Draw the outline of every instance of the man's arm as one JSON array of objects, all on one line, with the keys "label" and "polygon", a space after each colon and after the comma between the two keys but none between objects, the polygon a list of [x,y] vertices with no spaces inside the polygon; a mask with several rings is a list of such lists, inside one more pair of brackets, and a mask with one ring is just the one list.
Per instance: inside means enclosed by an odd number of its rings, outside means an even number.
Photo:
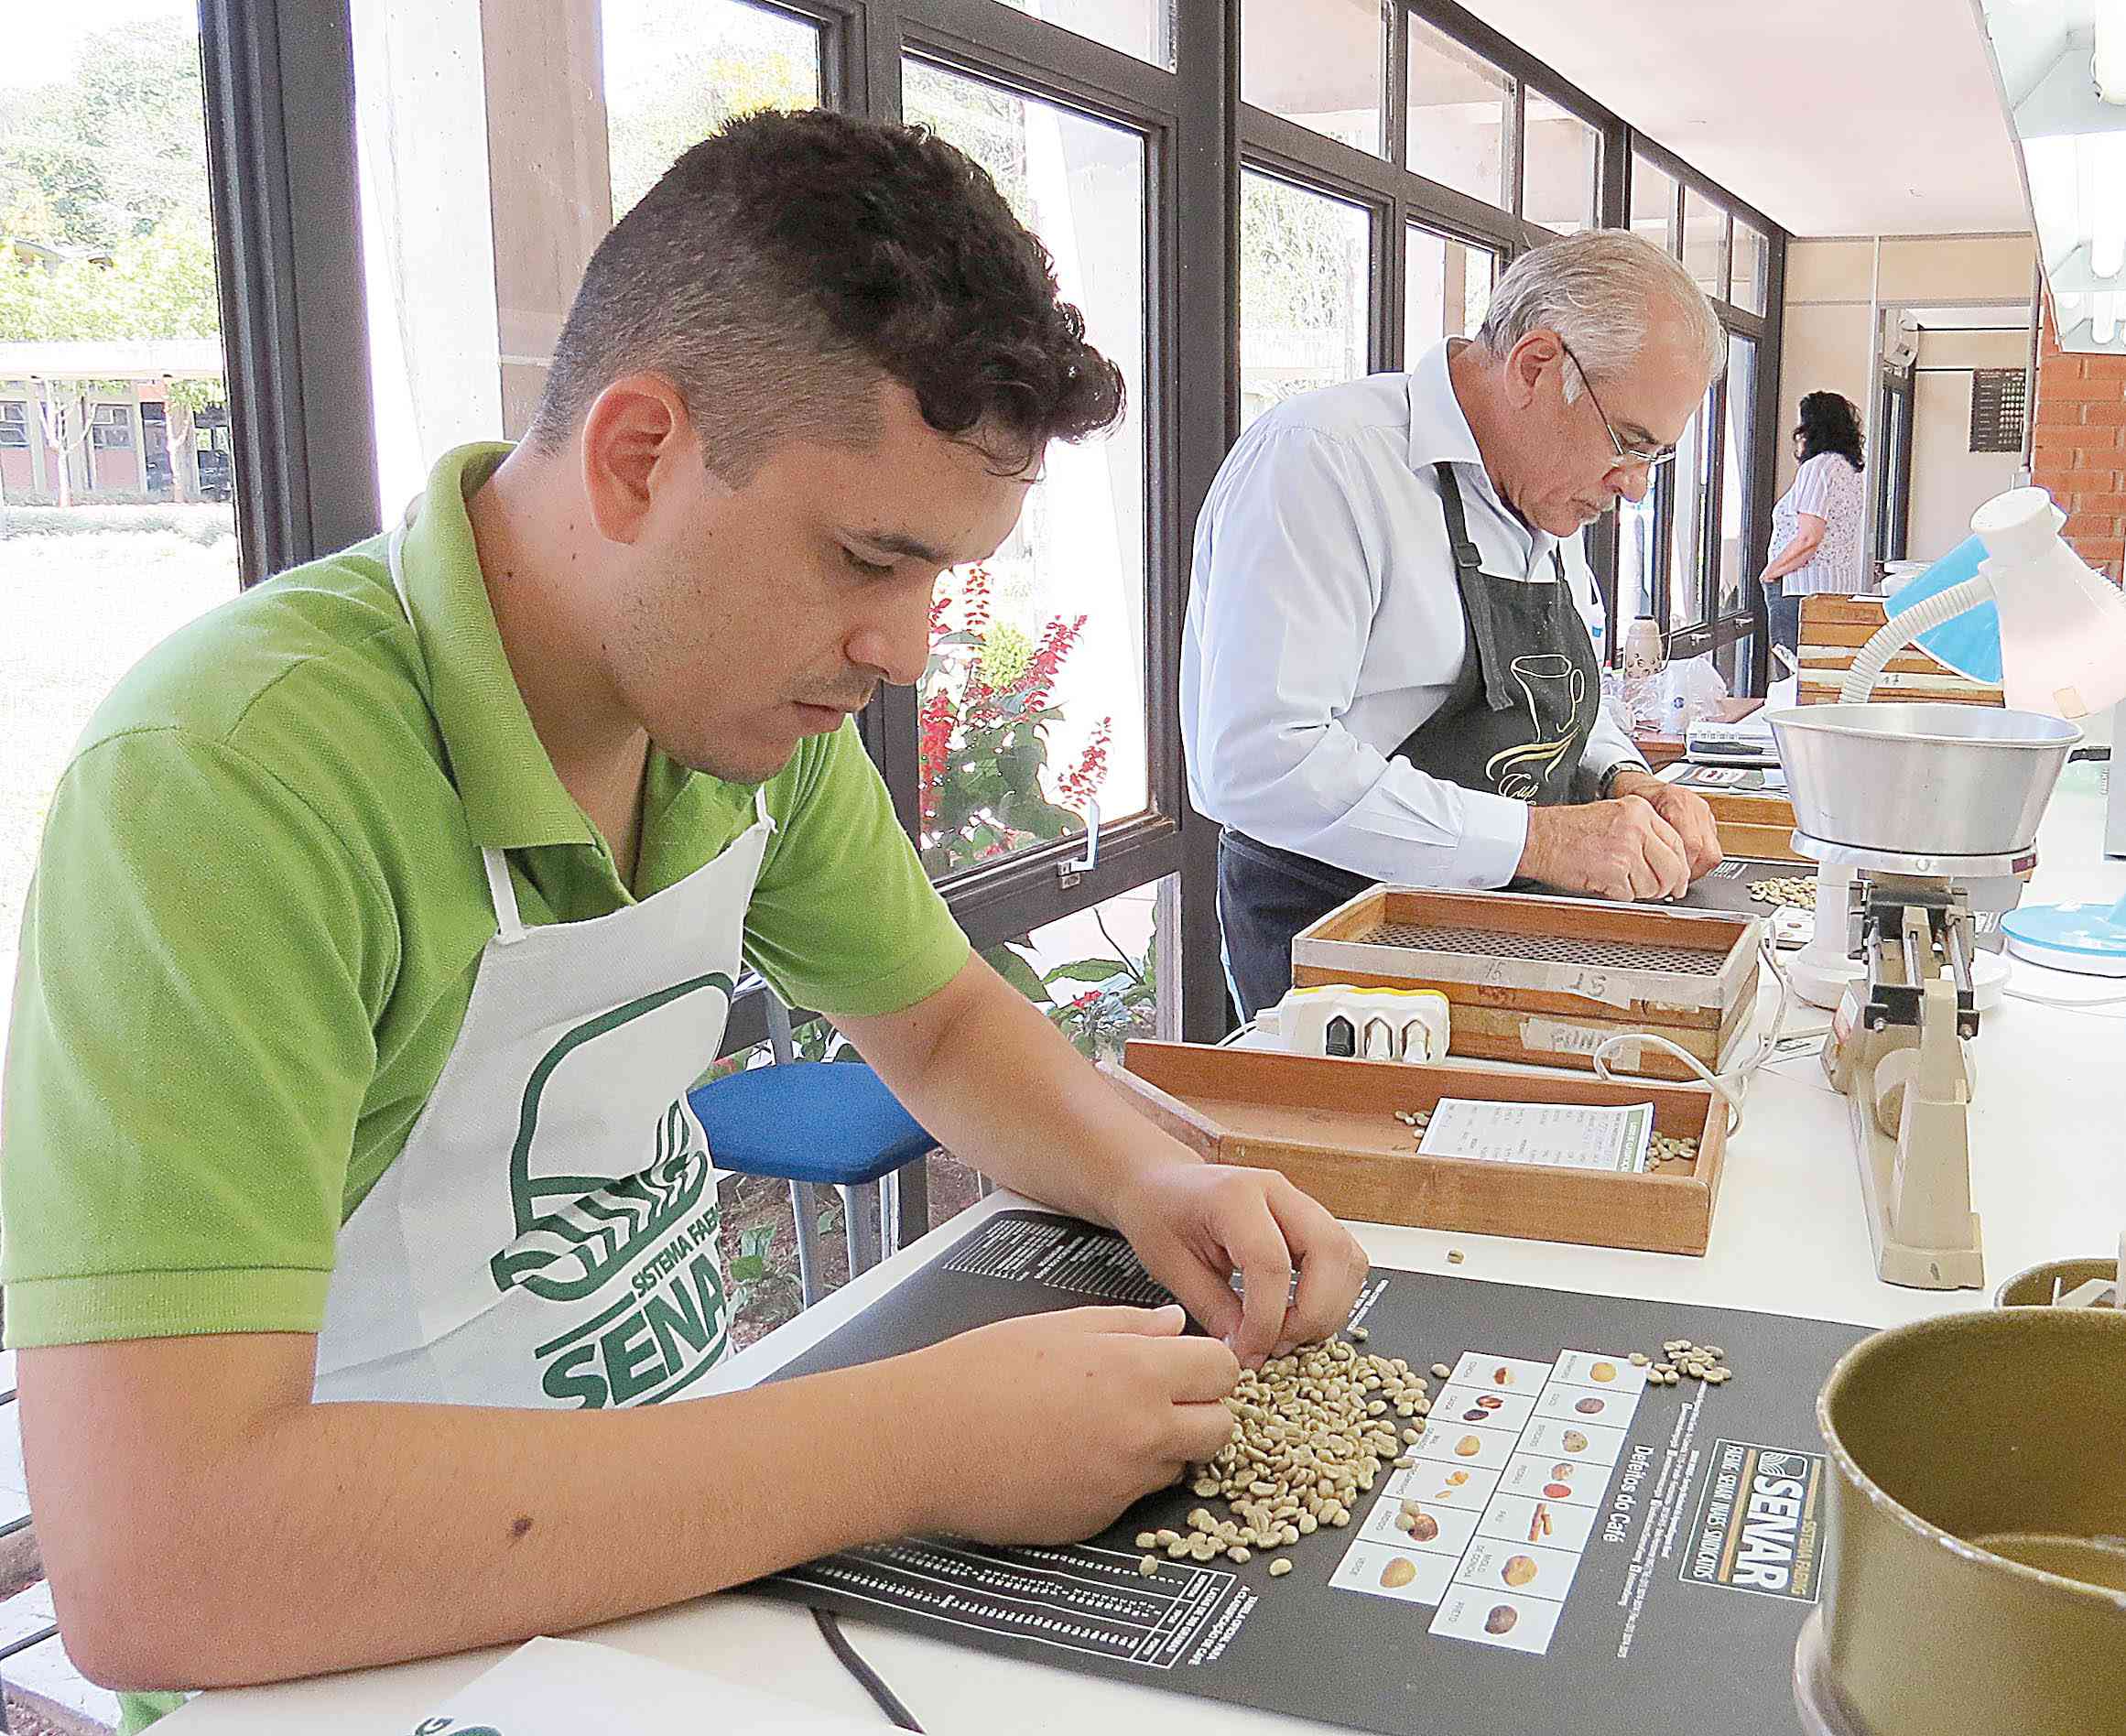
[{"label": "man's arm", "polygon": [[[1435,777],[1358,738],[1346,725],[1380,609],[1379,577],[1390,552],[1368,542],[1381,533],[1341,440],[1318,431],[1290,429],[1252,433],[1222,467],[1197,542],[1181,678],[1181,718],[1192,795],[1203,813],[1266,842],[1375,879],[1459,886],[1498,886],[1510,878],[1526,839],[1523,804]],[[1442,537],[1435,622],[1438,633],[1461,633],[1460,602]]]},{"label": "man's arm", "polygon": [[1212,1340],[1179,1338],[1180,1312],[1089,1307],[1006,1322],[879,1363],[694,1401],[590,1413],[311,1401],[315,1338],[290,1333],[146,1340],[25,1350],[18,1362],[24,1442],[41,1550],[71,1655],[91,1678],[127,1690],[220,1687],[373,1665],[569,1630],[700,1595],[860,1542],[931,1529],[1001,1541],[1054,1541],[1087,1535],[1229,1438],[1233,1357]]},{"label": "man's arm", "polygon": [[[1098,1077],[1053,1025],[977,956],[944,988],[898,1014],[836,1021],[917,1118],[943,1144],[992,1177],[1060,1210],[1112,1226],[1127,1236],[1149,1270],[1250,1365],[1333,1331],[1345,1319],[1368,1267],[1358,1243],[1324,1209],[1273,1171],[1209,1165],[1137,1113]],[[1245,1311],[1227,1283],[1236,1270],[1244,1276]],[[1288,1310],[1286,1300],[1295,1266],[1300,1281]]]}]

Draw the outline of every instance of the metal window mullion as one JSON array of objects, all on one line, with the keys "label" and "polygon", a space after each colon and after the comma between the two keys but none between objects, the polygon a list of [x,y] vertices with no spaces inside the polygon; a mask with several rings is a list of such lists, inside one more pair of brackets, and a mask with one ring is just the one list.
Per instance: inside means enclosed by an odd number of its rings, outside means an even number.
[{"label": "metal window mullion", "polygon": [[[1218,469],[1239,429],[1239,201],[1242,116],[1239,91],[1240,8],[1222,0],[1173,0],[1181,96],[1175,165],[1177,210],[1190,228],[1175,269],[1177,299],[1174,504],[1167,548],[1179,581],[1166,628],[1178,656],[1193,524]],[[1178,858],[1180,918],[1174,950],[1179,969],[1171,980],[1180,987],[1180,1034],[1189,1041],[1212,1041],[1225,1034],[1230,1017],[1216,906],[1218,825],[1188,804],[1184,791]]]},{"label": "metal window mullion", "polygon": [[1394,367],[1401,338],[1392,331],[1395,324],[1395,286],[1401,282],[1404,266],[1402,245],[1407,236],[1396,233],[1396,212],[1399,201],[1392,199],[1368,208],[1369,237],[1368,371],[1380,373]]},{"label": "metal window mullion", "polygon": [[1673,542],[1677,472],[1673,462],[1658,471],[1655,495],[1654,560],[1649,607],[1665,639],[1674,614],[1670,603],[1673,562]]},{"label": "metal window mullion", "polygon": [[[1032,864],[1015,863],[1001,873],[970,875],[938,888],[955,918],[978,949],[1018,937],[1179,870],[1183,859],[1180,830],[1168,819],[1146,821],[1101,846],[1098,865],[1066,886],[1057,879],[1052,865],[1044,873]],[[1072,845],[1082,848],[1082,837],[1072,837]]]},{"label": "metal window mullion", "polygon": [[1386,28],[1383,103],[1383,157],[1394,168],[1404,169],[1408,164],[1408,100],[1409,14],[1400,0],[1381,0]]},{"label": "metal window mullion", "polygon": [[1523,246],[1523,226],[1507,212],[1416,174],[1405,171],[1398,189],[1407,221],[1455,239],[1492,251],[1516,251]]},{"label": "metal window mullion", "polygon": [[1767,692],[1771,676],[1768,610],[1762,588],[1753,580],[1770,560],[1770,513],[1775,496],[1777,455],[1782,399],[1783,330],[1785,244],[1784,231],[1767,232],[1764,267],[1765,325],[1757,352],[1756,433],[1752,461],[1759,489],[1750,577],[1752,621],[1755,629],[1752,660],[1752,689],[1756,693]]},{"label": "metal window mullion", "polygon": [[1704,552],[1700,605],[1704,621],[1716,622],[1722,613],[1719,599],[1721,539],[1719,535],[1725,472],[1725,439],[1729,381],[1724,371],[1713,386],[1706,461],[1706,504],[1700,538]]},{"label": "metal window mullion", "polygon": [[1355,202],[1384,202],[1397,195],[1402,173],[1381,159],[1268,111],[1247,106],[1242,114],[1240,135],[1244,155],[1273,165],[1292,179],[1311,182]]},{"label": "metal window mullion", "polygon": [[1598,222],[1602,228],[1630,228],[1630,212],[1628,179],[1631,158],[1628,127],[1613,120],[1600,130],[1601,154],[1599,177]]},{"label": "metal window mullion", "polygon": [[348,0],[201,0],[200,23],[207,144],[243,576],[246,584],[374,533],[379,519],[356,179],[352,28]]},{"label": "metal window mullion", "polygon": [[1505,184],[1502,192],[1502,207],[1517,218],[1524,216],[1525,168],[1525,102],[1527,84],[1517,75],[1512,79],[1508,101],[1504,109],[1504,139],[1502,153],[1502,170]]},{"label": "metal window mullion", "polygon": [[1185,212],[1178,190],[1178,125],[1170,123],[1147,136],[1144,180],[1144,300],[1145,409],[1143,419],[1145,506],[1144,531],[1144,581],[1143,637],[1147,657],[1144,695],[1148,788],[1155,812],[1178,820],[1184,806],[1183,743],[1180,729],[1178,690],[1181,629],[1193,523],[1182,513],[1177,494],[1179,300],[1178,288]]},{"label": "metal window mullion", "polygon": [[861,44],[864,81],[865,114],[875,120],[896,123],[903,119],[902,63],[906,44],[904,19],[897,0],[869,0],[864,8]]},{"label": "metal window mullion", "polygon": [[1052,92],[1063,100],[1091,101],[1125,116],[1172,116],[1178,93],[1177,74],[1066,27],[1025,15],[990,0],[898,0],[902,28],[908,42],[974,65],[1045,95]]}]

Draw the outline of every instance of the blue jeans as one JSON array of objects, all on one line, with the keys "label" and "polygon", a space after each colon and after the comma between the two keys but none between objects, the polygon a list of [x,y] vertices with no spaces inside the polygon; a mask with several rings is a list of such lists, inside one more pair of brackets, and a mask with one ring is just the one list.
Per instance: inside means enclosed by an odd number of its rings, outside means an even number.
[{"label": "blue jeans", "polygon": [[[1802,597],[1784,593],[1782,580],[1766,586],[1766,602],[1771,640],[1773,646],[1783,646],[1798,658],[1798,638]],[[1785,671],[1774,662],[1770,673],[1771,679],[1780,679]]]}]

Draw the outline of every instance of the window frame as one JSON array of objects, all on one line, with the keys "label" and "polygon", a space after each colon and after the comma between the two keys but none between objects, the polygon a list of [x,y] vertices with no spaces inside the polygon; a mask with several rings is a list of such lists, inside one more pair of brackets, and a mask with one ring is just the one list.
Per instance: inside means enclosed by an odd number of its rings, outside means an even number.
[{"label": "window frame", "polygon": [[[1200,1040],[1227,1027],[1215,909],[1217,830],[1187,803],[1178,711],[1178,671],[1194,519],[1239,426],[1240,175],[1244,165],[1368,210],[1367,364],[1376,370],[1403,367],[1411,227],[1494,254],[1500,269],[1554,233],[1525,220],[1525,111],[1531,90],[1594,128],[1600,150],[1595,216],[1603,227],[1625,224],[1632,165],[1640,157],[1675,178],[1679,205],[1687,185],[1727,213],[1727,255],[1738,215],[1765,237],[1764,315],[1719,300],[1723,325],[1757,342],[1758,394],[1749,559],[1764,559],[1774,450],[1786,233],[1450,0],[1387,0],[1381,153],[1363,152],[1240,101],[1241,5],[1264,0],[1169,0],[1173,71],[988,0],[750,0],[753,5],[819,26],[824,101],[845,112],[898,120],[904,54],[1140,132],[1145,139],[1145,711],[1149,811],[1103,830],[1095,867],[1074,873],[1086,841],[1078,831],[953,876],[942,889],[978,945],[1022,934],[1147,882],[1177,875],[1178,895],[1162,898],[1161,981],[1180,986],[1180,1029]],[[248,582],[379,529],[355,171],[351,0],[201,0],[209,136],[244,568]],[[1496,68],[1509,84],[1500,203],[1472,198],[1405,168],[1411,23],[1426,23]],[[889,688],[859,722],[905,827],[916,830],[917,751],[914,689]],[[1673,655],[1753,643],[1761,682],[1764,638],[1759,586],[1744,584],[1749,605],[1673,635]],[[1606,515],[1586,541],[1617,646],[1615,518]],[[734,1043],[758,1036],[762,1022],[748,1002],[733,1016]],[[1674,502],[1657,537],[1665,587]]]}]

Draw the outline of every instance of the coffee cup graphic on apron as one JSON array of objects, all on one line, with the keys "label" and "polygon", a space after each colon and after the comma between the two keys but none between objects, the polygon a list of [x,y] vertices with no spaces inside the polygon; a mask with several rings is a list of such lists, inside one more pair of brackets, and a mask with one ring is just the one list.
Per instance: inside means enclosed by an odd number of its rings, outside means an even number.
[{"label": "coffee cup graphic on apron", "polygon": [[1530,735],[1524,743],[1497,752],[1486,762],[1485,772],[1497,794],[1513,799],[1534,800],[1559,763],[1580,743],[1580,717],[1587,689],[1585,672],[1564,653],[1514,656],[1509,666],[1509,675],[1522,691]]}]

